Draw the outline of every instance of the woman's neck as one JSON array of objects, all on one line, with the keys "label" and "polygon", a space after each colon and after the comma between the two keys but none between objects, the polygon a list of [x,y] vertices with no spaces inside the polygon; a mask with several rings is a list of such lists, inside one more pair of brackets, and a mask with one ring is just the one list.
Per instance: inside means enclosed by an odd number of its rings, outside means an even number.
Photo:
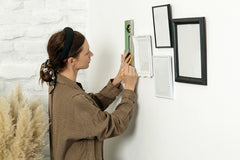
[{"label": "woman's neck", "polygon": [[61,72],[59,72],[59,74],[64,76],[68,78],[69,79],[70,79],[75,82],[76,82],[77,75],[77,71],[69,70],[65,70]]}]

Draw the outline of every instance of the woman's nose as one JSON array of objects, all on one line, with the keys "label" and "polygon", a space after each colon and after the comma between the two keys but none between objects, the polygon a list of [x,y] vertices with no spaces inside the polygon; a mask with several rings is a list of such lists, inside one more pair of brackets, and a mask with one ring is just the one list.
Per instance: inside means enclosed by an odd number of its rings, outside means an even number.
[{"label": "woman's nose", "polygon": [[94,55],[92,51],[90,51],[90,56],[93,56]]}]

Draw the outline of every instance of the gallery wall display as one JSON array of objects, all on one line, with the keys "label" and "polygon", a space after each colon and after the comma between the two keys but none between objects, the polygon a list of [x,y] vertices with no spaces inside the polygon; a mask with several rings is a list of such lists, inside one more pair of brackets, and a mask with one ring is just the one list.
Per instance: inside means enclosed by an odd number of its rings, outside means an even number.
[{"label": "gallery wall display", "polygon": [[[152,6],[153,23],[155,47],[161,50],[161,48],[170,48],[174,47],[174,55],[172,56],[153,55],[152,50],[152,40],[150,35],[144,36],[134,36],[133,20],[125,20],[125,50],[130,50],[130,54],[135,56],[131,62],[131,65],[135,66],[138,76],[144,78],[150,78],[154,76],[155,92],[156,97],[174,99],[173,66],[174,68],[175,81],[192,84],[207,85],[207,66],[206,43],[206,30],[205,17],[184,18],[172,19],[171,7],[170,4]],[[174,64],[172,61],[173,56],[174,56]]]},{"label": "gallery wall display", "polygon": [[168,5],[153,6],[152,8],[153,24],[154,29],[155,45],[156,48],[171,48],[173,45],[173,41],[172,26],[172,22],[171,9],[170,4],[166,4]]},{"label": "gallery wall display", "polygon": [[135,63],[135,67],[137,72],[140,77],[152,77],[153,74],[152,69],[152,59],[151,36],[134,36],[132,37],[133,41],[134,55]]},{"label": "gallery wall display", "polygon": [[173,81],[172,62],[172,57],[170,56],[155,56],[153,57],[154,75],[155,93],[155,95],[156,97],[167,98],[173,99],[174,96],[173,91]]},{"label": "gallery wall display", "polygon": [[205,21],[205,17],[197,17],[195,18],[191,18],[173,19],[174,39],[175,73],[175,81],[179,82],[190,83],[194,84],[207,85],[207,69],[206,46],[206,42]]}]

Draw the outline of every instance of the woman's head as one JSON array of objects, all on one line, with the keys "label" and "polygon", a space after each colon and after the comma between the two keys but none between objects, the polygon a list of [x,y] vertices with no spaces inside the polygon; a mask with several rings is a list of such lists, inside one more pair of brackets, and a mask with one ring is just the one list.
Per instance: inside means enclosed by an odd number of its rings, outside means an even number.
[{"label": "woman's head", "polygon": [[76,57],[70,57],[68,60],[67,66],[68,64],[73,70],[78,71],[80,69],[85,69],[89,67],[89,64],[91,60],[91,56],[93,56],[93,53],[90,51],[88,42],[85,38],[84,44],[83,42],[81,53]]},{"label": "woman's head", "polygon": [[[66,47],[65,40],[66,42],[66,37],[68,33],[64,30],[58,32],[53,34],[48,41],[47,50],[49,58],[42,66],[40,72],[40,79],[43,84],[44,80],[45,82],[49,82],[53,81],[52,79],[52,75],[55,75],[58,72],[62,72],[67,65],[69,57],[70,58],[74,59],[78,59],[79,56],[80,58],[80,54],[83,50],[86,51],[85,47],[87,46],[88,48],[88,44],[85,38],[81,33],[76,31],[72,31],[73,35],[72,41],[69,47],[70,47],[66,54],[66,55],[62,61],[61,57],[64,51],[64,48],[66,51]],[[54,74],[52,72],[50,71],[54,71]]]}]

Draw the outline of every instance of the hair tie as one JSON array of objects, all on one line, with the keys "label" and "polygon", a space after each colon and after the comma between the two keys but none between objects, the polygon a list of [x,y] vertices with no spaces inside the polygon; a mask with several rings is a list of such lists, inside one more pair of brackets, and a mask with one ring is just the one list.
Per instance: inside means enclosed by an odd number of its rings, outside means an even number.
[{"label": "hair tie", "polygon": [[64,42],[63,50],[61,54],[60,60],[62,61],[68,57],[68,54],[72,45],[73,40],[74,36],[74,34],[73,29],[69,27],[65,27],[64,29],[65,33],[65,37]]},{"label": "hair tie", "polygon": [[46,62],[42,63],[40,71],[42,71],[44,75],[49,75],[51,78],[50,82],[49,80],[49,85],[55,85],[56,79],[56,74],[54,70],[50,60],[48,59],[47,58]]}]

